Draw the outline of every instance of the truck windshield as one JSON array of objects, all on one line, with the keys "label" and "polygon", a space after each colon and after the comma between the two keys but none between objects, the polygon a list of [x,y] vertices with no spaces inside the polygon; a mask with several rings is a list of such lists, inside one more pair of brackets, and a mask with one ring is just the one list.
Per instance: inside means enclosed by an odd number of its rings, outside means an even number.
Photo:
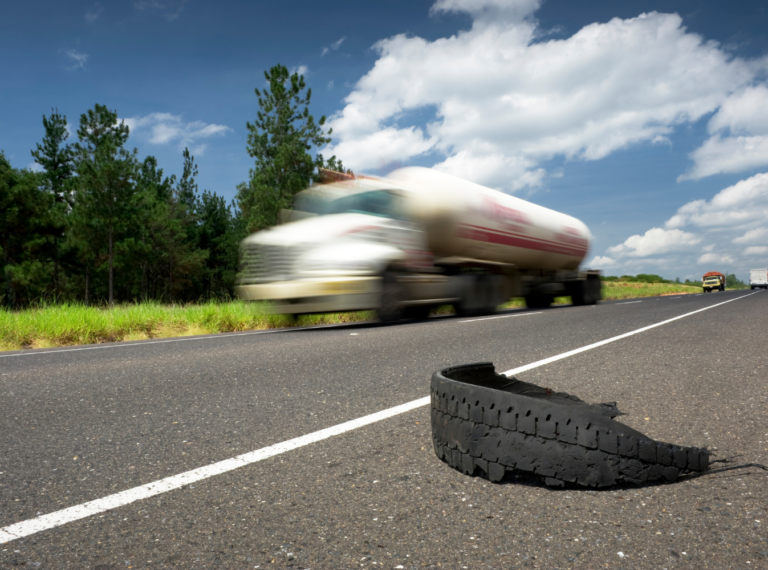
[{"label": "truck windshield", "polygon": [[326,193],[307,191],[298,194],[295,199],[294,209],[298,211],[316,215],[326,215],[348,213],[359,213],[376,216],[398,219],[405,219],[401,196],[389,190],[380,189],[339,196],[330,196]]}]

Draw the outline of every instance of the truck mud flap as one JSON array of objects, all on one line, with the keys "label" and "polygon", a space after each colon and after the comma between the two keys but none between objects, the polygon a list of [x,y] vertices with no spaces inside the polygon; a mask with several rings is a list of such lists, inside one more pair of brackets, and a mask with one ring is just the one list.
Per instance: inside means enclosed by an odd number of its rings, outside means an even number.
[{"label": "truck mud flap", "polygon": [[431,382],[431,420],[434,449],[438,457],[454,468],[468,475],[482,475],[494,482],[500,482],[505,475],[523,472],[534,476],[549,486],[563,486],[567,483],[588,487],[606,487],[624,483],[639,484],[656,481],[673,482],[681,475],[705,471],[709,468],[710,454],[706,448],[684,447],[653,440],[612,418],[622,414],[613,403],[591,405],[568,393],[557,392],[496,373],[493,363],[476,363],[452,367],[434,372]]}]

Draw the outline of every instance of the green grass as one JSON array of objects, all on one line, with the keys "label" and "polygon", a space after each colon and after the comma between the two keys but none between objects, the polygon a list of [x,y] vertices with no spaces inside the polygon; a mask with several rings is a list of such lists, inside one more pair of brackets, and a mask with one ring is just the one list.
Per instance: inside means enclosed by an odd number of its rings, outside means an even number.
[{"label": "green grass", "polygon": [[615,281],[617,282],[603,282],[603,299],[608,300],[616,300],[643,297],[663,296],[702,293],[702,288],[683,284],[669,283],[648,283]]},{"label": "green grass", "polygon": [[[146,303],[118,305],[111,310],[101,307],[88,307],[77,304],[42,305],[21,311],[0,310],[0,350],[11,350],[109,342],[276,328],[292,325],[289,316],[272,314],[266,304],[232,301],[170,306],[152,302]],[[296,324],[305,325],[350,322],[373,319],[373,312],[302,316]]]},{"label": "green grass", "polygon": [[[267,304],[230,301],[170,306],[152,302],[119,305],[111,310],[101,307],[88,307],[77,304],[42,304],[19,312],[0,309],[0,350],[12,350],[159,338],[286,327],[295,324],[288,316],[271,314]],[[603,296],[606,300],[654,296],[699,293],[700,288],[677,284],[624,283],[626,282],[604,282]],[[302,326],[369,321],[376,318],[372,310],[348,313],[301,316],[295,323]],[[525,307],[524,299],[516,298],[501,306],[505,309]],[[440,306],[433,314],[451,314],[452,310],[450,306]],[[554,304],[570,304],[570,297],[557,297]]]}]

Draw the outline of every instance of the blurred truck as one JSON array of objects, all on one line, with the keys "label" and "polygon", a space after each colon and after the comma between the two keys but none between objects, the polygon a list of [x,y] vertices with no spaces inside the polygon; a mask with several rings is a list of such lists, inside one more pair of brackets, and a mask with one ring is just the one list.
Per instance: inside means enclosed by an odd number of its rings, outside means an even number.
[{"label": "blurred truck", "polygon": [[702,279],[704,292],[708,293],[714,290],[725,291],[726,276],[719,272],[708,272],[703,275]]},{"label": "blurred truck", "polygon": [[750,269],[750,289],[761,288],[768,288],[768,269]]},{"label": "blurred truck", "polygon": [[278,314],[303,314],[375,309],[381,321],[393,321],[405,318],[425,318],[434,307],[451,303],[459,316],[489,314],[513,296],[523,296],[530,308],[548,307],[556,296],[570,296],[575,305],[594,305],[601,297],[600,271],[579,271],[579,265],[587,254],[592,234],[581,220],[431,169],[411,167],[395,171],[383,178],[359,177],[316,186],[298,194],[287,223],[251,235],[241,243],[241,275],[236,294],[242,299],[272,301]]}]

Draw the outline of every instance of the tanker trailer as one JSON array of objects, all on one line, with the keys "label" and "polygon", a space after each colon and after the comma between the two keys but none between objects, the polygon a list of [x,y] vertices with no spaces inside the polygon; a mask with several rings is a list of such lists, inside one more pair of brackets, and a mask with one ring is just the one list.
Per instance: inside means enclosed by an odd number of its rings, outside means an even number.
[{"label": "tanker trailer", "polygon": [[381,321],[426,317],[434,306],[452,303],[458,315],[469,316],[493,313],[497,306],[513,296],[524,296],[529,307],[548,307],[556,295],[570,295],[575,305],[594,304],[600,299],[599,271],[580,272],[577,268],[587,253],[591,236],[587,227],[575,218],[431,169],[412,167],[400,169],[382,178],[362,177],[314,187],[297,195],[294,221],[248,236],[241,245],[241,278],[236,292],[241,299],[273,301],[276,313],[301,314],[375,309]]}]

